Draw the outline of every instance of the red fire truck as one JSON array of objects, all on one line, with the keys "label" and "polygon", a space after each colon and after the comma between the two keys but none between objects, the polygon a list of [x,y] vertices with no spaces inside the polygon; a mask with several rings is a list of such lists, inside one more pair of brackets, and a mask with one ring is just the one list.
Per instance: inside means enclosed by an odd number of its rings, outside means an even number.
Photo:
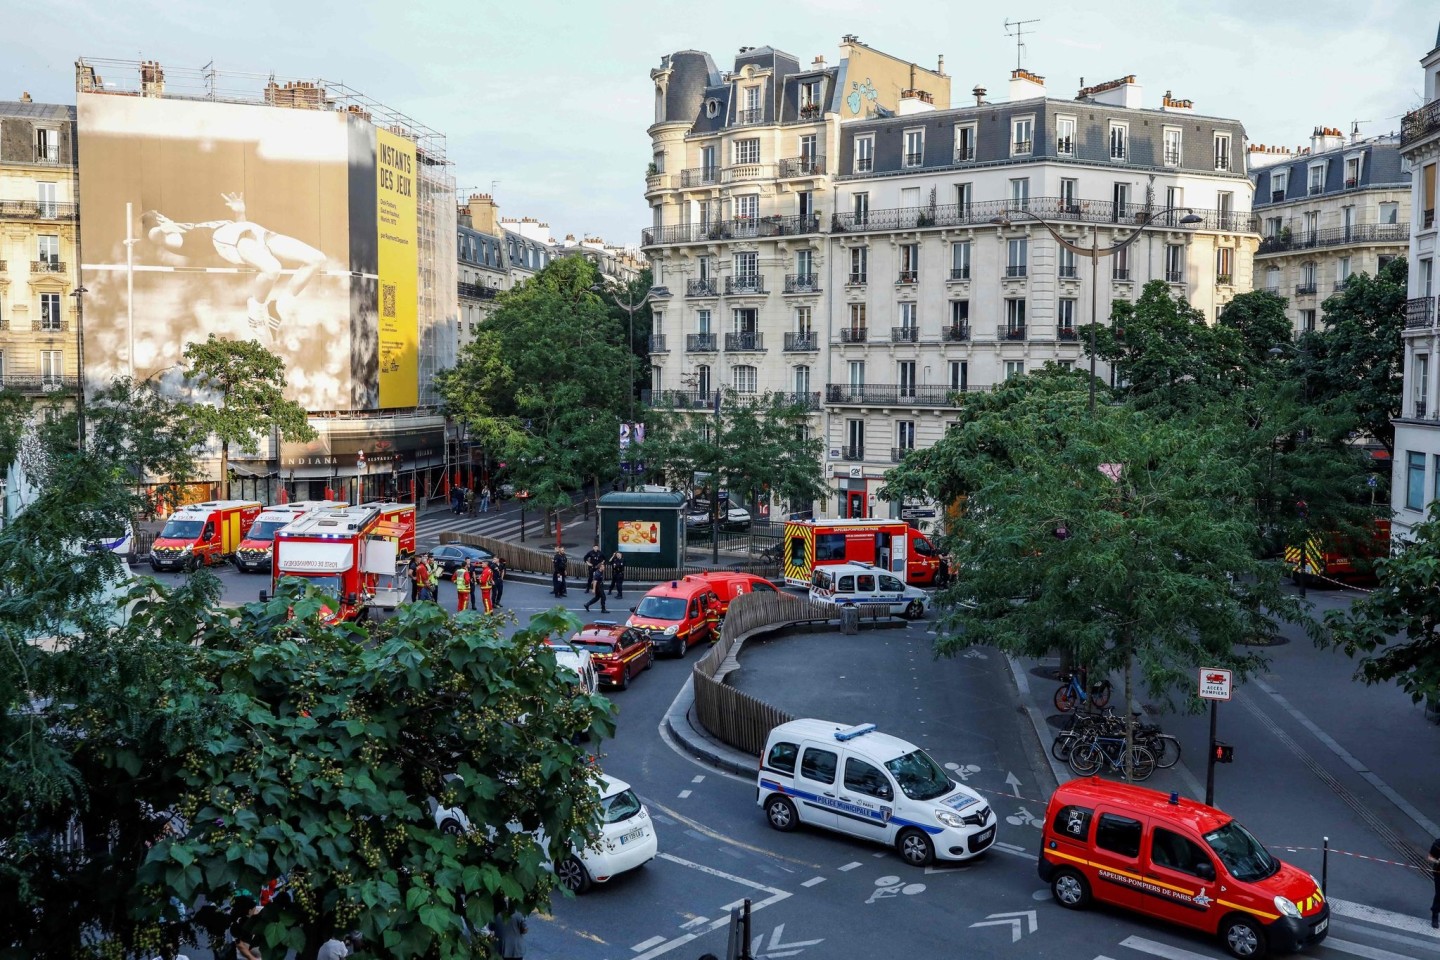
[{"label": "red fire truck", "polygon": [[863,561],[893,573],[903,573],[907,582],[914,585],[933,584],[939,564],[939,554],[926,536],[903,521],[880,519],[818,519],[806,521],[789,521],[785,523],[783,537],[783,573],[786,585],[809,588],[815,567]]},{"label": "red fire truck", "polygon": [[406,560],[416,552],[416,505],[391,502],[374,501],[365,505],[377,507],[381,510],[380,525],[374,532],[395,541],[397,546],[397,555],[402,560]]},{"label": "red fire truck", "polygon": [[295,519],[315,509],[326,509],[348,506],[344,501],[297,501],[288,503],[268,505],[257,517],[234,553],[235,566],[242,572],[259,571],[268,571],[272,569],[272,551],[275,534]]},{"label": "red fire truck", "polygon": [[194,570],[198,567],[218,564],[231,557],[249,530],[262,508],[259,502],[239,500],[220,500],[188,505],[173,513],[151,546],[150,563],[153,570],[176,569]]},{"label": "red fire truck", "polygon": [[399,591],[381,588],[381,578],[394,578],[397,567],[397,541],[380,532],[383,512],[379,504],[310,511],[276,533],[271,585],[277,585],[282,577],[301,577],[309,581],[321,595],[336,598],[339,608],[326,611],[329,622],[365,620],[372,606],[394,606]]}]

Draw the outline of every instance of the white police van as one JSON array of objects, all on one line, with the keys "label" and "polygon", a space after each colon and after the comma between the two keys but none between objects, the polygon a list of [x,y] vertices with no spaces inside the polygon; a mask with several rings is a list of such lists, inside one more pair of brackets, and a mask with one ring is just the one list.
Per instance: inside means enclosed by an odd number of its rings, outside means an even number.
[{"label": "white police van", "polygon": [[974,791],[951,780],[938,763],[914,744],[877,731],[874,723],[848,727],[814,718],[783,723],[770,731],[758,773],[757,800],[772,828],[786,832],[804,823],[893,846],[909,864],[922,867],[937,859],[955,861],[970,859],[986,851],[996,840],[997,819],[991,807]]},{"label": "white police van", "polygon": [[930,596],[919,588],[907,584],[899,577],[864,561],[850,563],[820,566],[814,569],[809,595],[812,600],[837,604],[845,603],[887,605],[891,614],[914,620],[922,618]]}]

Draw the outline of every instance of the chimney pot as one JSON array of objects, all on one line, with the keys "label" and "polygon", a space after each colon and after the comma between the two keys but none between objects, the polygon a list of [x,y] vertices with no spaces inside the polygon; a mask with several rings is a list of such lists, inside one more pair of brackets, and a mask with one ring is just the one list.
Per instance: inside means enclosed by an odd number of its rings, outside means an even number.
[{"label": "chimney pot", "polygon": [[21,102],[28,103],[32,102],[32,98],[30,93],[27,91],[23,91],[21,97]]}]

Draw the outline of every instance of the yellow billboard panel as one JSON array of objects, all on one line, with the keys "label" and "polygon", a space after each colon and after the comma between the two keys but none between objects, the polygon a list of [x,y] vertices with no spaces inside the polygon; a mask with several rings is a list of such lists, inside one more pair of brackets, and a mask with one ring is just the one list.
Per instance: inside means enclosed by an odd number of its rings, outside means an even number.
[{"label": "yellow billboard panel", "polygon": [[406,138],[377,128],[376,175],[378,254],[378,356],[379,404],[380,408],[411,407],[418,405],[418,311],[417,182],[415,143]]}]

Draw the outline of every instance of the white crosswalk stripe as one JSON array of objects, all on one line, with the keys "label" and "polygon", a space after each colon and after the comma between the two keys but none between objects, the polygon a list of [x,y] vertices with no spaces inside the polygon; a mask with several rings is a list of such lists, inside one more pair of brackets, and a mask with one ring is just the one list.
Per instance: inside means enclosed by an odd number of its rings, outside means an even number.
[{"label": "white crosswalk stripe", "polygon": [[[438,545],[440,533],[449,532],[487,536],[503,539],[518,539],[521,524],[519,512],[512,512],[484,514],[472,517],[455,515],[448,513],[434,513],[419,519],[416,530],[417,546],[424,547]],[[542,517],[527,513],[525,524],[528,542],[542,548],[546,542]]]}]

